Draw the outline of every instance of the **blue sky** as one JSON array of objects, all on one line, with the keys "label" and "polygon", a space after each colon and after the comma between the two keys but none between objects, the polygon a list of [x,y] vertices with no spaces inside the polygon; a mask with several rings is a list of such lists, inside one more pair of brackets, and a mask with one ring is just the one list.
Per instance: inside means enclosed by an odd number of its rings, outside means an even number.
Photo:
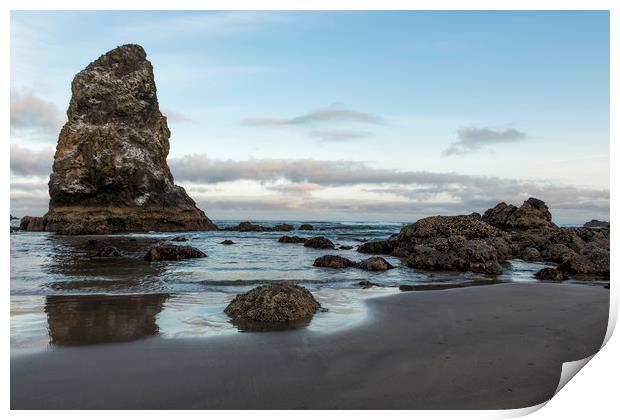
[{"label": "blue sky", "polygon": [[52,153],[70,96],[70,82],[74,75],[99,55],[125,42],[142,44],[154,66],[160,104],[172,131],[169,161],[177,183],[183,185],[212,218],[378,220],[410,221],[428,215],[482,211],[498,201],[519,203],[532,194],[548,202],[558,223],[579,223],[594,217],[609,218],[609,17],[607,12],[415,12],[13,12],[11,16],[11,206],[16,214],[40,214],[46,210],[46,185]]}]

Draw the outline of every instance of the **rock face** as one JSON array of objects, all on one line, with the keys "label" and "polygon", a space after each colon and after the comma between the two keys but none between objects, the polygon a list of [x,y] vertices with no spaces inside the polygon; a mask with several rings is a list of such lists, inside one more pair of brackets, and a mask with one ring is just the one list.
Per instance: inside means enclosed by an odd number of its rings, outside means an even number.
[{"label": "rock face", "polygon": [[318,236],[320,237],[314,237],[309,239],[305,241],[304,246],[307,247],[319,249],[332,249],[336,248],[332,241],[322,236]]},{"label": "rock face", "polygon": [[233,323],[243,329],[260,331],[267,330],[293,328],[301,322],[309,322],[317,310],[321,307],[310,291],[300,286],[289,283],[281,282],[256,287],[248,292],[236,296],[226,308],[224,312],[232,318]]},{"label": "rock face", "polygon": [[26,218],[22,222],[22,229],[53,231],[66,234],[85,234],[136,231],[150,231],[213,230],[218,229],[195,204],[182,187],[176,186],[166,160],[169,150],[169,131],[166,118],[159,109],[152,65],[147,59],[144,49],[137,45],[123,45],[101,56],[76,75],[71,85],[72,95],[67,114],[68,120],[60,133],[49,183],[50,205],[48,213],[43,218]]},{"label": "rock face", "polygon": [[556,227],[552,222],[552,217],[548,208],[544,202],[535,198],[529,198],[519,207],[512,205],[508,205],[502,202],[495,207],[486,211],[482,217],[484,221],[494,226],[507,229],[527,229],[543,227]]},{"label": "rock face", "polygon": [[165,244],[160,244],[150,248],[144,258],[146,261],[170,261],[194,258],[202,258],[207,256],[205,253],[191,246],[181,246]]}]

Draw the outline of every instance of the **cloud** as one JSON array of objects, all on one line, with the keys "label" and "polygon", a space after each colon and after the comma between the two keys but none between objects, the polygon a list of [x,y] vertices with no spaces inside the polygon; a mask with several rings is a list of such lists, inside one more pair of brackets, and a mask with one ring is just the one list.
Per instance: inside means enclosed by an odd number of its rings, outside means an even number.
[{"label": "cloud", "polygon": [[28,148],[22,147],[15,144],[10,144],[10,169],[12,175],[23,176],[46,176],[51,173],[54,153],[53,149],[46,149],[39,151],[35,151]]},{"label": "cloud", "polygon": [[285,195],[300,195],[304,196],[308,195],[314,191],[318,190],[322,188],[321,186],[316,184],[300,183],[289,183],[285,184],[279,184],[265,187],[269,190],[274,191],[281,193]]},{"label": "cloud", "polygon": [[452,173],[437,173],[422,171],[403,171],[374,168],[363,162],[353,161],[330,161],[310,159],[251,159],[243,161],[210,159],[207,155],[196,154],[168,160],[172,168],[175,179],[206,183],[216,183],[243,180],[249,180],[263,183],[276,181],[282,179],[298,183],[303,182],[312,183],[324,186],[336,186],[366,184],[385,184],[389,183],[410,184],[442,184],[464,182],[477,182],[486,178],[482,177],[474,177]]},{"label": "cloud", "polygon": [[[529,197],[539,197],[550,206],[556,220],[577,221],[594,218],[609,218],[609,189],[583,188],[540,181],[469,175],[449,172],[405,171],[377,168],[360,161],[336,161],[305,159],[251,159],[242,161],[211,159],[205,155],[191,155],[168,160],[177,183],[184,185],[208,213],[211,209],[222,210],[221,217],[290,217],[313,213],[317,216],[344,218],[351,217],[382,220],[409,220],[434,214],[452,214],[484,211],[502,201],[519,204]],[[53,158],[52,150],[35,151],[11,144],[11,200],[13,208],[26,208],[30,205],[40,207],[40,203],[47,200],[46,178],[50,171]],[[229,190],[217,184],[237,181],[258,183],[258,196],[247,194],[237,197],[226,195]],[[369,194],[360,199],[344,199],[355,195],[346,191],[359,191]],[[323,190],[340,188],[342,192],[325,191],[337,198],[326,199]],[[226,206],[238,213],[225,213]],[[272,196],[269,191],[279,193]]]},{"label": "cloud", "polygon": [[352,140],[357,139],[366,138],[372,136],[372,134],[367,132],[346,130],[313,130],[308,132],[309,137],[314,137],[327,142],[335,142]]},{"label": "cloud", "polygon": [[348,109],[340,104],[335,104],[330,106],[316,109],[306,113],[290,118],[255,118],[242,121],[243,125],[256,126],[271,126],[275,127],[282,126],[302,126],[330,122],[350,122],[379,125],[384,124],[384,120],[379,116],[369,113],[352,110]]},{"label": "cloud", "polygon": [[448,156],[465,154],[477,151],[486,146],[497,144],[518,142],[527,139],[527,134],[521,131],[512,128],[501,130],[486,128],[467,127],[469,128],[461,128],[457,130],[458,141],[442,152],[443,156]]},{"label": "cloud", "polygon": [[[598,209],[609,208],[609,190],[584,188],[555,184],[542,181],[538,182],[497,177],[468,175],[451,172],[404,171],[376,168],[364,162],[350,161],[325,161],[309,159],[253,159],[242,161],[211,159],[204,155],[192,155],[169,160],[176,179],[181,183],[185,182],[213,184],[238,181],[253,181],[267,185],[268,189],[282,192],[300,189],[299,185],[309,185],[327,188],[367,186],[362,191],[383,195],[390,194],[406,199],[413,203],[444,203],[444,209],[450,203],[460,203],[460,208],[469,211],[482,211],[502,201],[519,203],[532,196],[540,198],[552,205],[565,205],[577,209],[585,209],[595,202]],[[279,186],[268,186],[277,181]]]},{"label": "cloud", "polygon": [[177,123],[185,123],[192,122],[192,119],[190,118],[186,115],[182,113],[166,108],[161,108],[161,113],[165,116],[166,116],[168,121],[170,122]]},{"label": "cloud", "polygon": [[62,125],[66,119],[65,115],[51,102],[41,98],[33,93],[26,90],[11,90],[10,112],[11,134],[19,134],[23,132],[29,132],[39,136],[43,136],[47,139],[55,139]]}]

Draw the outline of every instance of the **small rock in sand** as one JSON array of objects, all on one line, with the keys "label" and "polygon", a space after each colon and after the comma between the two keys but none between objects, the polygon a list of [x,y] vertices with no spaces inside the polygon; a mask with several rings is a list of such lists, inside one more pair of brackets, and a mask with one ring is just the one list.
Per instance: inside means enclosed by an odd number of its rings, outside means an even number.
[{"label": "small rock in sand", "polygon": [[309,321],[321,307],[318,301],[313,297],[312,293],[303,287],[287,282],[275,282],[270,284],[257,287],[245,293],[237,295],[223,311],[232,318],[233,323],[243,329],[261,331],[291,328],[303,321]]}]

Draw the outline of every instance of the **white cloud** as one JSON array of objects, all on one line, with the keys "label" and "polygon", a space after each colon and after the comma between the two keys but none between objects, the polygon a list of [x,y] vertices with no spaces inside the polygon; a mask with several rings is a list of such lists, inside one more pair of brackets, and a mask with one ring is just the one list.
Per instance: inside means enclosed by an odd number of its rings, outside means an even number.
[{"label": "white cloud", "polygon": [[497,144],[517,142],[527,139],[527,134],[521,131],[511,128],[499,130],[489,128],[467,127],[457,130],[458,141],[456,142],[443,152],[443,156],[447,156],[465,154],[477,151],[486,146]]}]

